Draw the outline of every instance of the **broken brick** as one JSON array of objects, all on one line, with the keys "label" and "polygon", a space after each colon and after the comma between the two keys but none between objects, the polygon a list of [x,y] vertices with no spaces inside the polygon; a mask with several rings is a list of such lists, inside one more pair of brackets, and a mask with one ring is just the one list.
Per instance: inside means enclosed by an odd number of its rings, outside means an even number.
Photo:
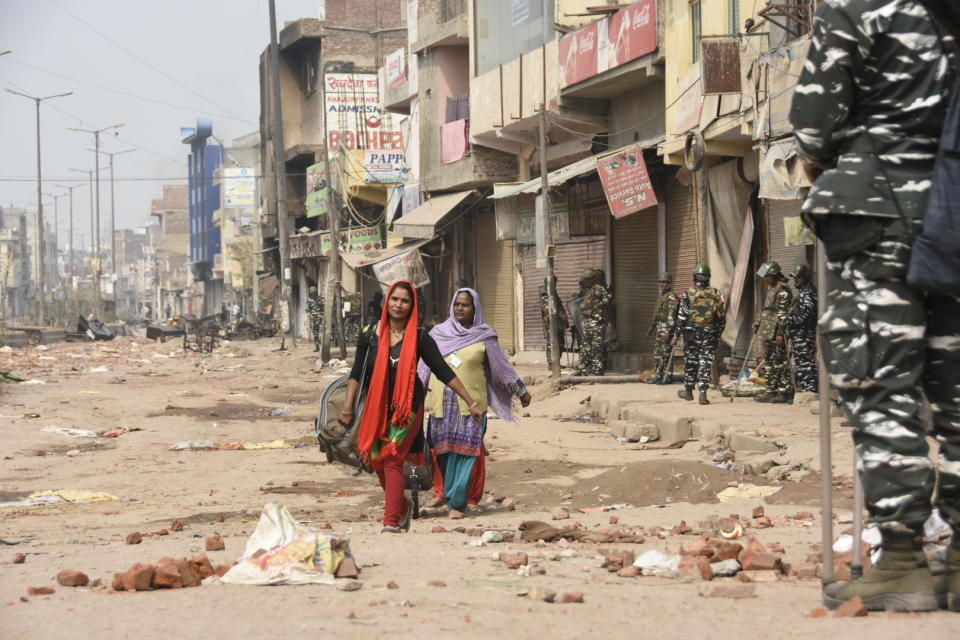
[{"label": "broken brick", "polygon": [[709,580],[714,576],[708,560],[702,556],[687,556],[681,560],[678,567],[681,574],[705,580]]},{"label": "broken brick", "polygon": [[519,553],[501,554],[501,559],[508,568],[515,569],[528,564],[528,555],[524,552],[517,552]]},{"label": "broken brick", "polygon": [[127,572],[122,575],[122,580],[125,591],[145,591],[150,590],[155,569],[152,565],[135,563]]},{"label": "broken brick", "polygon": [[171,524],[170,529],[171,531],[178,532],[183,530],[185,524],[183,520],[177,519]]},{"label": "broken brick", "polygon": [[161,529],[161,530],[155,532],[155,535],[160,536],[165,536],[169,535],[169,530],[165,529]]},{"label": "broken brick", "polygon": [[395,589],[399,589],[399,585],[394,581],[392,580],[387,583],[386,588],[389,589],[393,590]]},{"label": "broken brick", "polygon": [[687,534],[692,532],[692,528],[688,526],[685,521],[681,521],[678,525],[671,530],[671,535],[682,535]]},{"label": "broken brick", "polygon": [[765,515],[763,506],[758,506],[753,509],[752,513],[752,517],[755,519],[762,517]]},{"label": "broken brick", "polygon": [[335,574],[337,578],[347,578],[356,579],[359,575],[359,570],[354,559],[348,556],[343,558],[338,566]]},{"label": "broken brick", "polygon": [[184,587],[189,587],[198,586],[202,580],[200,573],[187,559],[183,558],[176,561],[176,567],[180,574],[182,582]]},{"label": "broken brick", "polygon": [[126,544],[130,545],[139,544],[141,543],[143,538],[141,533],[137,532],[133,532],[126,536]]},{"label": "broken brick", "polygon": [[827,617],[828,613],[824,607],[818,607],[805,614],[806,617],[811,618],[823,618]]},{"label": "broken brick", "polygon": [[218,577],[222,577],[229,571],[231,567],[226,565],[217,565],[214,570],[214,575]]},{"label": "broken brick", "polygon": [[745,570],[737,573],[737,579],[743,582],[774,582],[780,580],[780,572],[771,570]]},{"label": "broken brick", "polygon": [[622,568],[618,573],[618,576],[628,578],[637,577],[641,574],[641,570],[635,566],[631,565]]},{"label": "broken brick", "polygon": [[562,595],[561,599],[561,603],[584,603],[584,594],[581,592],[567,592]]},{"label": "broken brick", "polygon": [[213,566],[206,555],[199,555],[190,560],[190,565],[191,563],[202,579],[212,576],[214,572]]},{"label": "broken brick", "polygon": [[714,549],[714,554],[711,559],[711,562],[720,562],[731,559],[737,559],[743,550],[743,546],[738,543],[724,541],[716,542]]},{"label": "broken brick", "polygon": [[22,564],[24,563],[26,559],[26,555],[23,553],[18,553],[14,555],[13,563],[16,564]]},{"label": "broken brick", "polygon": [[534,586],[528,592],[527,597],[531,599],[547,602],[553,602],[556,596],[556,592],[546,588]]},{"label": "broken brick", "polygon": [[57,581],[62,586],[74,587],[87,585],[89,583],[89,579],[87,575],[79,571],[67,569],[60,571],[57,575]]},{"label": "broken brick", "polygon": [[217,551],[225,549],[225,544],[221,536],[217,535],[206,538],[205,543],[205,551]]},{"label": "broken brick", "polygon": [[868,615],[867,607],[860,596],[856,596],[850,600],[840,605],[834,612],[834,617],[863,617]]},{"label": "broken brick", "polygon": [[702,584],[698,586],[698,592],[701,597],[730,598],[735,599],[755,597],[755,585],[733,582],[727,582],[717,583],[712,583]]},{"label": "broken brick", "polygon": [[115,573],[113,579],[112,584],[112,588],[116,591],[125,591],[124,580],[124,574],[120,573]]},{"label": "broken brick", "polygon": [[29,587],[27,590],[28,595],[34,596],[39,595],[47,595],[55,593],[55,591],[52,587]]},{"label": "broken brick", "polygon": [[744,570],[749,571],[779,571],[781,568],[781,558],[777,555],[769,553],[753,554],[748,554],[741,563]]},{"label": "broken brick", "polygon": [[448,586],[445,582],[437,580],[433,580],[433,581],[428,582],[428,586],[436,587],[441,588]]},{"label": "broken brick", "polygon": [[755,519],[755,526],[758,528],[766,528],[773,527],[774,524],[771,518],[764,516]]},{"label": "broken brick", "polygon": [[443,533],[448,532],[446,528],[442,526],[434,526],[431,530],[432,533]]},{"label": "broken brick", "polygon": [[562,520],[570,518],[570,511],[565,507],[558,507],[552,510],[551,515],[552,520]]},{"label": "broken brick", "polygon": [[619,521],[619,517],[617,516],[610,516],[609,520],[609,524],[614,525],[618,523]]},{"label": "broken brick", "polygon": [[181,588],[184,586],[182,577],[178,568],[175,564],[169,563],[164,563],[156,566],[152,580],[152,586],[155,588],[168,588],[172,589]]},{"label": "broken brick", "polygon": [[811,563],[794,563],[789,567],[788,576],[791,578],[804,579],[817,577],[817,568],[815,564]]}]

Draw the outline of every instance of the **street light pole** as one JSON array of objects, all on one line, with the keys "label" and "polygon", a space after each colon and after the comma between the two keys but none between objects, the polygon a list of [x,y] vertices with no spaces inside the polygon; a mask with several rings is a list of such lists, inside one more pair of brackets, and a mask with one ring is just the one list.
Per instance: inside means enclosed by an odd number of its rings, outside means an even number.
[{"label": "street light pole", "polygon": [[102,272],[100,234],[100,221],[99,156],[99,142],[101,133],[113,129],[123,127],[124,123],[120,123],[96,130],[73,128],[68,129],[72,131],[91,133],[94,135],[95,147],[95,167],[94,171],[95,177],[95,205],[94,252],[93,268],[94,274],[95,308],[95,315],[99,320],[102,316],[101,284],[100,277]]},{"label": "street light pole", "polygon": [[75,276],[74,243],[74,223],[73,200],[73,190],[85,186],[81,184],[79,185],[56,185],[69,191],[69,254],[71,285]]},{"label": "street light pole", "polygon": [[40,103],[45,100],[72,95],[72,91],[43,97],[32,96],[7,88],[6,92],[30,99],[35,102],[36,114],[36,147],[37,169],[37,221],[36,240],[38,248],[38,269],[37,276],[39,299],[39,323],[42,327],[45,323],[45,284],[44,261],[43,224],[42,188],[40,115]]},{"label": "street light pole", "polygon": [[116,275],[116,257],[115,214],[115,197],[114,174],[114,156],[124,153],[134,152],[137,149],[128,149],[123,151],[111,152],[99,151],[99,153],[110,156],[110,163],[109,167],[110,171],[111,207],[111,244],[111,270]]}]

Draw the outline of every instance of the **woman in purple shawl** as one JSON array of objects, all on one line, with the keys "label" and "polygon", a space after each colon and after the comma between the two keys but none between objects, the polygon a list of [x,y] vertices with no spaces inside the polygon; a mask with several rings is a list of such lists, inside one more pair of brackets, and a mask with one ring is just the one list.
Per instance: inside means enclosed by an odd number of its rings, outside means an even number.
[{"label": "woman in purple shawl", "polygon": [[[482,409],[490,408],[503,420],[512,421],[511,400],[515,394],[525,408],[531,402],[530,394],[500,348],[495,330],[485,322],[482,308],[477,291],[462,287],[455,293],[447,320],[435,326],[430,333],[445,358]],[[476,462],[484,455],[483,441],[487,419],[476,420],[455,394],[447,393],[446,387],[431,378],[424,407],[428,415],[428,440],[436,455],[438,471],[443,483],[443,492],[438,504],[446,500],[451,518],[462,518],[468,505],[468,491]],[[421,364],[419,374],[425,383],[430,372]]]}]

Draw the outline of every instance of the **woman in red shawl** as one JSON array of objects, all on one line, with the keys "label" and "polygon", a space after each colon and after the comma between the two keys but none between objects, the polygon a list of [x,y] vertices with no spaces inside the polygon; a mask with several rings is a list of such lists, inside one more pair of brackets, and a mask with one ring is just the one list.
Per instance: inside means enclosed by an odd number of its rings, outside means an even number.
[{"label": "woman in red shawl", "polygon": [[[358,448],[361,459],[373,467],[385,492],[385,508],[383,532],[396,533],[409,528],[411,503],[405,496],[404,461],[411,451],[420,451],[423,445],[422,414],[424,387],[416,372],[420,358],[438,378],[464,400],[474,418],[480,421],[484,412],[444,360],[433,338],[419,326],[416,292],[408,281],[398,281],[391,286],[380,322],[362,333],[359,337],[343,410],[339,419],[345,426],[353,423],[352,409],[357,391],[362,385],[367,395],[358,436]],[[364,361],[368,362],[366,380],[361,380]]]}]

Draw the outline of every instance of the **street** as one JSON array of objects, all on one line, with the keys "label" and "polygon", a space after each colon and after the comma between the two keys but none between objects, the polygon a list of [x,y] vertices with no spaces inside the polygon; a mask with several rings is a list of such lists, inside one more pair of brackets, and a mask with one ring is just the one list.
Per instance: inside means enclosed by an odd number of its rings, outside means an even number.
[{"label": "street", "polygon": [[[339,637],[440,637],[662,637],[843,637],[854,638],[951,637],[956,614],[872,613],[857,621],[813,613],[820,605],[820,580],[811,575],[820,534],[818,463],[815,459],[817,419],[806,406],[765,406],[715,397],[708,408],[676,400],[676,385],[579,385],[556,392],[547,381],[545,365],[518,362],[518,371],[529,383],[534,401],[516,426],[492,419],[487,436],[487,493],[480,509],[461,521],[448,520],[443,510],[428,510],[405,535],[381,535],[382,494],[372,475],[350,476],[343,467],[327,463],[311,438],[319,393],[338,375],[335,368],[315,372],[316,356],[308,345],[279,353],[279,339],[225,343],[211,355],[182,351],[178,340],[162,344],[126,337],[103,343],[65,343],[0,352],[0,367],[35,382],[0,386],[0,539],[0,637],[7,638],[290,638],[332,631]],[[308,528],[346,535],[361,570],[361,589],[347,592],[328,585],[266,587],[212,584],[191,588],[122,592],[111,589],[113,577],[136,563],[207,554],[214,567],[238,561],[266,503],[282,504]],[[601,410],[626,399],[655,415],[690,416],[691,440],[673,449],[670,441],[621,442],[610,435]],[[703,580],[704,540],[717,542],[733,521],[745,528],[743,537],[730,540],[748,547],[755,536],[778,559],[776,571],[745,571],[752,583],[734,577]],[[850,528],[850,437],[836,417],[834,431],[836,537]],[[637,576],[618,568],[627,551],[637,558],[650,550],[686,555],[674,577]],[[488,542],[479,547],[483,530],[496,530],[509,540],[529,520],[583,532],[581,540]],[[10,506],[44,489],[105,492],[119,500]],[[772,466],[790,471],[741,474],[743,463],[763,457],[743,442],[766,442],[785,463]],[[59,586],[56,575],[65,568],[83,572],[93,581],[84,587]],[[715,467],[714,454],[732,446],[731,432],[742,432],[731,469]],[[736,497],[720,503],[718,492],[766,488],[767,497]],[[49,427],[103,432],[126,427],[117,437],[85,437]],[[217,449],[172,451],[172,444],[210,440]],[[728,584],[753,589],[734,601],[715,589]],[[204,539],[221,535],[226,549],[205,552]],[[230,448],[229,443],[265,443],[286,448]],[[50,595],[27,595],[34,586],[54,588]],[[563,603],[564,594],[582,593],[583,602]],[[521,551],[528,557],[517,569],[508,566]],[[557,593],[555,603],[535,599],[549,590]],[[143,536],[140,544],[126,544],[134,531]]]}]

